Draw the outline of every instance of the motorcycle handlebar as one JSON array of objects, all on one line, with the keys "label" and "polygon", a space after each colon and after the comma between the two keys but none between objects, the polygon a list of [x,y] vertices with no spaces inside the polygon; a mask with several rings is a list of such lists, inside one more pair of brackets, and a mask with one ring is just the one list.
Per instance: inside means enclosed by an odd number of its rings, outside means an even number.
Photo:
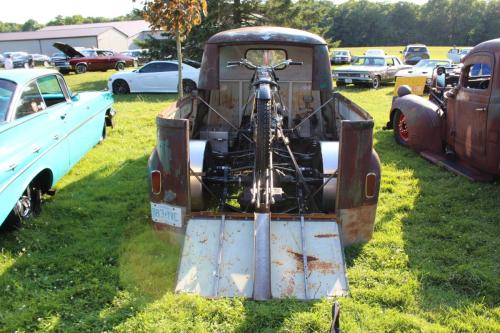
[{"label": "motorcycle handlebar", "polygon": [[[246,59],[241,59],[243,60],[235,61],[229,61],[227,62],[227,66],[242,66],[242,65],[250,69],[254,69],[259,67],[255,65]],[[292,65],[293,66],[299,65],[303,65],[303,62],[296,61],[292,61],[291,58],[273,66],[272,67],[273,69],[279,67],[284,66],[282,65],[288,66]]]}]

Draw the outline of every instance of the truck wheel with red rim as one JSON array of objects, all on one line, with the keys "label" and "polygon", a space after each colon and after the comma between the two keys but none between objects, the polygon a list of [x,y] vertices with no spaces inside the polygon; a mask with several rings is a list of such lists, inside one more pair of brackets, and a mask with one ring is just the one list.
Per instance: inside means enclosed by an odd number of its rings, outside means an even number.
[{"label": "truck wheel with red rim", "polygon": [[395,110],[395,112],[393,118],[393,126],[395,141],[399,144],[408,148],[409,134],[405,115],[399,110]]}]

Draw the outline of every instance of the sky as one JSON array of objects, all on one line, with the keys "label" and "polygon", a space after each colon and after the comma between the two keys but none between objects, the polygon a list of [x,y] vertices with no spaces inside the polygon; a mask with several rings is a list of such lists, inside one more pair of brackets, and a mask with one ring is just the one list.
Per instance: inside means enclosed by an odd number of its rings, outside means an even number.
[{"label": "sky", "polygon": [[91,16],[115,17],[130,13],[133,8],[141,8],[140,1],[132,2],[132,0],[1,0],[0,21],[5,22],[23,23],[31,18],[41,23],[46,23],[54,18],[58,15],[67,16],[78,15]]},{"label": "sky", "polygon": [[[40,23],[46,23],[54,18],[58,15],[67,16],[78,15],[91,16],[115,17],[130,13],[133,8],[140,8],[142,0],[137,0],[135,3],[130,0],[1,0],[2,8],[0,11],[0,21],[5,22],[23,23],[29,19],[33,19]],[[423,3],[427,0],[406,0],[418,3]],[[396,2],[399,0],[378,0],[381,2]],[[335,3],[341,3],[347,0],[331,0]]]}]

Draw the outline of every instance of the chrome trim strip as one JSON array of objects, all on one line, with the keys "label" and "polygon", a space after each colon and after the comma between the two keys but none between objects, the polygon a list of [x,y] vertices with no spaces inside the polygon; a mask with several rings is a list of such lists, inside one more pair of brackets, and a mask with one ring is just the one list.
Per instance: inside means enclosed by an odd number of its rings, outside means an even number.
[{"label": "chrome trim strip", "polygon": [[[57,139],[56,143],[51,146],[46,150],[39,155],[28,164],[15,175],[15,177],[11,178],[8,182],[1,187],[0,188],[0,193],[1,193],[18,178],[28,170],[31,166],[37,162],[44,156],[60,143],[64,141],[64,140],[78,129],[99,115],[103,111],[99,111],[91,117],[89,118],[73,129],[64,136],[58,140]],[[109,108],[105,108],[106,110]]]}]

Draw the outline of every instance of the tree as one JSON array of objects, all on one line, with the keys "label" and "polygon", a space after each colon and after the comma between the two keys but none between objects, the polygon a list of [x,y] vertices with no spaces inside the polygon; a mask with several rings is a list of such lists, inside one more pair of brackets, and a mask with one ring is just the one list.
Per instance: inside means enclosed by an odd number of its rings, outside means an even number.
[{"label": "tree", "polygon": [[32,19],[28,19],[22,26],[22,31],[34,31],[39,29],[43,26],[40,24],[36,21]]},{"label": "tree", "polygon": [[176,36],[177,60],[179,65],[178,76],[178,87],[179,97],[183,98],[182,71],[182,41],[195,25],[199,25],[202,21],[203,16],[207,16],[207,5],[206,0],[144,0],[144,5],[143,9],[144,17],[151,25],[154,30],[162,30]]}]

